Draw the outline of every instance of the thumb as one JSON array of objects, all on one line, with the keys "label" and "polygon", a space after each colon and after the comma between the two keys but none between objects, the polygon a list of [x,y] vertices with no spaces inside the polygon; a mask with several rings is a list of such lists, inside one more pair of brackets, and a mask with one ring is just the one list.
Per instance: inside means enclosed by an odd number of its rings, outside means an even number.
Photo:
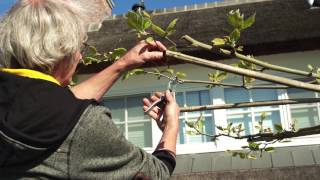
[{"label": "thumb", "polygon": [[167,89],[165,93],[167,101],[170,103],[174,101],[174,99],[170,91],[168,90]]}]

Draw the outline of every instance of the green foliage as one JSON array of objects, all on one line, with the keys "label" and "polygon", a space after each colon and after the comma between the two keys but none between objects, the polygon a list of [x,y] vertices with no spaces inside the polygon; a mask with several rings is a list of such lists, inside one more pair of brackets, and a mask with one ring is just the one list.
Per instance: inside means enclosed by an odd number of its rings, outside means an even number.
[{"label": "green foliage", "polygon": [[146,73],[144,69],[134,69],[130,71],[128,71],[122,76],[122,80],[127,80],[128,79],[132,76],[136,75],[145,74]]},{"label": "green foliage", "polygon": [[152,22],[149,15],[146,13],[142,13],[142,14],[135,12],[131,11],[127,13],[127,20],[129,27],[136,30],[138,35],[146,35],[146,29],[147,29],[152,26]]},{"label": "green foliage", "polygon": [[175,30],[176,26],[177,23],[178,19],[178,18],[176,18],[170,22],[166,29],[166,36],[170,36],[176,32],[176,28]]},{"label": "green foliage", "polygon": [[241,14],[239,9],[235,10],[232,10],[229,12],[227,20],[229,24],[240,31],[246,29],[250,27],[254,24],[255,20],[255,18],[256,14],[254,14],[248,18],[249,19],[244,20],[244,14]]},{"label": "green foliage", "polygon": [[268,147],[264,149],[265,151],[271,153],[269,152],[274,152],[274,148],[272,147]]},{"label": "green foliage", "polygon": [[209,80],[215,83],[219,83],[226,79],[228,77],[228,73],[224,71],[221,71],[223,72],[217,70],[217,71],[214,72],[216,73],[212,73],[208,74],[209,78]]},{"label": "green foliage", "polygon": [[165,30],[164,30],[160,27],[154,24],[151,25],[153,26],[151,26],[154,33],[155,33],[159,36],[162,37],[166,37],[167,34]]},{"label": "green foliage", "polygon": [[222,46],[226,44],[226,40],[221,38],[215,38],[210,42],[212,42],[214,46]]},{"label": "green foliage", "polygon": [[277,132],[282,132],[283,130],[283,128],[281,124],[274,124],[274,127]]},{"label": "green foliage", "polygon": [[190,131],[194,133],[189,134],[191,133],[188,134],[190,135],[201,135],[199,134],[203,133],[204,126],[205,124],[205,120],[202,113],[201,113],[197,120],[195,122],[193,121],[185,121],[186,125],[191,128],[195,130],[196,131]]}]

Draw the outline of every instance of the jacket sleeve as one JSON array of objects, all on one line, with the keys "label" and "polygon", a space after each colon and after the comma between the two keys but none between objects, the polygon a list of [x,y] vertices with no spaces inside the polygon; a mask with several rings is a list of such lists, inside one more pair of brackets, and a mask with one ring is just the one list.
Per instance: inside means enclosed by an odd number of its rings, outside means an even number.
[{"label": "jacket sleeve", "polygon": [[121,132],[118,129],[111,119],[110,113],[107,108],[100,106],[90,105],[83,114],[77,126],[75,127],[70,147],[69,166],[69,174],[71,179],[131,179],[135,178],[140,179],[169,179],[172,169],[168,164],[172,163],[172,159],[167,157],[165,152],[156,152],[155,156],[150,154],[128,142]]}]

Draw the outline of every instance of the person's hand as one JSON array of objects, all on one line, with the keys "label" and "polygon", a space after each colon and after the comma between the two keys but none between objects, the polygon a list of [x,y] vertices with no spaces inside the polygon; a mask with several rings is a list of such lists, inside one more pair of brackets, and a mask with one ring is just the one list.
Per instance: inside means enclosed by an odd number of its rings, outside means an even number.
[{"label": "person's hand", "polygon": [[[164,131],[167,129],[178,130],[179,126],[179,114],[180,112],[179,107],[170,92],[170,91],[167,90],[165,94],[167,101],[167,102],[163,110],[159,109],[158,107],[154,107],[150,112],[149,110],[149,116],[155,120],[162,131]],[[145,98],[143,100],[144,104],[143,109],[145,110],[154,102],[161,98],[160,97],[164,95],[163,93],[157,92],[149,99]],[[163,118],[161,122],[161,117],[163,114]]]},{"label": "person's hand", "polygon": [[122,64],[125,70],[130,70],[140,66],[145,63],[148,62],[163,63],[164,60],[163,53],[166,49],[166,48],[161,42],[157,41],[153,41],[148,43],[145,41],[140,41],[140,42],[126,53],[123,57],[118,60],[119,61],[117,62]]}]

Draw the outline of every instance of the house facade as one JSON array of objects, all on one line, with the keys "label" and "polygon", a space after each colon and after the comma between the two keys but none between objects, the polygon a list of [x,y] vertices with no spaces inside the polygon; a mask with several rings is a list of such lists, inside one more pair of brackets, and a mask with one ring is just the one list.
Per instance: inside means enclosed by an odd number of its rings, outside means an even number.
[{"label": "house facade", "polygon": [[[203,131],[208,134],[216,135],[218,131],[217,126],[225,127],[231,121],[234,125],[241,124],[246,128],[244,135],[259,133],[255,126],[259,121],[262,112],[266,112],[267,117],[264,123],[265,128],[273,128],[275,124],[280,124],[287,130],[295,120],[298,128],[310,127],[320,125],[320,102],[312,104],[304,104],[228,109],[187,113],[180,113],[180,129],[177,147],[177,166],[172,179],[317,179],[320,174],[320,135],[316,135],[294,138],[290,142],[274,144],[275,152],[271,153],[265,153],[256,160],[241,159],[230,155],[226,150],[238,150],[247,143],[243,140],[236,140],[225,137],[213,142],[210,138],[199,135],[192,135],[193,129],[189,128],[185,122],[196,121],[201,113],[205,120]],[[177,31],[173,38],[178,44],[179,50],[184,53],[227,64],[233,64],[236,60],[215,55],[210,52],[193,47],[179,38],[184,35],[188,35],[198,40],[209,44],[213,38],[225,36],[223,29],[227,28],[226,15],[230,10],[239,9],[247,16],[256,12],[256,22],[253,27],[243,33],[240,42],[245,48],[244,54],[253,54],[256,58],[270,63],[307,71],[307,65],[311,64],[316,67],[320,67],[320,9],[310,7],[305,0],[226,0],[221,2],[200,4],[152,11],[153,19],[156,23],[165,26],[174,18],[178,18]],[[167,88],[168,80],[160,79],[150,75],[139,75],[124,81],[119,80],[104,96],[102,104],[110,108],[114,121],[127,139],[151,153],[155,148],[161,136],[160,132],[156,124],[142,112],[142,97],[149,97],[154,91],[163,91]],[[180,84],[175,88],[175,96],[178,103],[181,107],[190,106],[262,101],[267,100],[278,100],[292,98],[320,98],[320,93],[295,89],[254,89],[249,91],[239,88],[228,88],[216,87],[210,88],[200,84]],[[135,34],[127,25],[123,15],[111,17],[103,21],[100,29],[89,33],[89,43],[96,46],[100,51],[111,51],[115,48],[120,47],[130,48],[136,43]],[[208,74],[215,70],[189,64],[183,64],[169,58],[171,68],[187,73],[187,79],[200,80],[208,80]],[[107,65],[100,64],[90,66],[81,72],[78,79],[85,79]],[[271,71],[266,71],[271,74],[297,79],[302,77]],[[225,83],[241,83],[241,78],[231,75]],[[257,81],[256,84],[269,84],[269,83]]]}]

